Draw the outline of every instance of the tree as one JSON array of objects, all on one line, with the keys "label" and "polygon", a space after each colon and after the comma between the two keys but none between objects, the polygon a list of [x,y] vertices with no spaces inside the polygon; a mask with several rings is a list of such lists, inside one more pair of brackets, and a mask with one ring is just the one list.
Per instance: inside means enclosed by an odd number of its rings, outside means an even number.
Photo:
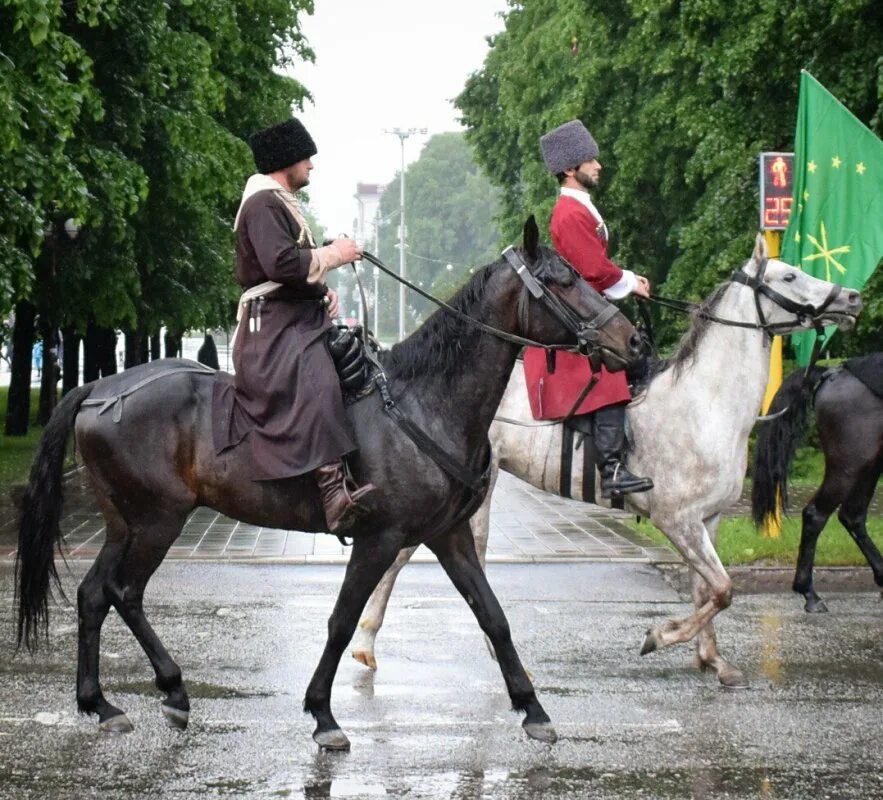
[{"label": "tree", "polygon": [[[42,335],[53,339],[61,326],[71,343],[90,330],[87,341],[106,343],[108,330],[126,327],[129,364],[139,360],[163,324],[177,337],[188,327],[214,326],[228,321],[235,296],[231,223],[245,179],[254,168],[244,135],[287,116],[307,96],[303,85],[274,71],[313,57],[299,29],[299,14],[312,11],[312,0],[212,0],[172,4],[159,0],[81,0],[74,4],[43,0],[0,0],[0,111],[0,184],[5,211],[0,222],[2,312],[5,317],[14,302],[35,305]],[[67,247],[62,224],[72,217],[82,230],[75,247]],[[30,360],[30,344],[17,335],[15,351]],[[75,362],[66,361],[67,386],[77,371]],[[12,393],[28,402],[29,384]],[[99,353],[95,352],[88,368],[94,370]],[[19,318],[31,318],[26,307]]]},{"label": "tree", "polygon": [[[504,31],[494,38],[482,69],[470,77],[457,100],[477,159],[503,194],[502,230],[511,237],[530,211],[547,220],[558,189],[553,177],[545,174],[538,145],[539,135],[570,118],[582,118],[599,142],[604,169],[597,199],[611,227],[611,254],[619,262],[645,273],[668,294],[699,299],[748,255],[757,225],[757,155],[763,150],[792,149],[800,67],[809,69],[858,116],[879,133],[883,128],[883,60],[883,18],[872,0],[829,0],[785,6],[758,0],[677,3],[672,0],[527,0],[511,4]],[[883,332],[883,317],[877,316],[871,327]]]},{"label": "tree", "polygon": [[[498,193],[477,165],[462,133],[452,132],[432,136],[422,150],[419,159],[406,169],[406,251],[408,279],[436,295],[447,296],[469,276],[471,270],[493,261],[499,254],[499,237],[495,220],[499,208]],[[379,247],[384,262],[397,269],[400,177],[396,177],[386,188],[380,200],[380,216],[384,221],[380,226]],[[381,330],[389,337],[398,329],[398,286],[391,278],[381,277]],[[435,306],[414,293],[405,291],[410,314],[408,326],[410,331]]]}]

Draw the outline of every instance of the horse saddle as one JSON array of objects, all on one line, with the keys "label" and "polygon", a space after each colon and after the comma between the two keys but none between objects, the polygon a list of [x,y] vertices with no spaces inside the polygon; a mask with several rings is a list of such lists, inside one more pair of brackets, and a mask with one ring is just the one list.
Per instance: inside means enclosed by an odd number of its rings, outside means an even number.
[{"label": "horse saddle", "polygon": [[851,358],[843,364],[843,368],[847,370],[879,398],[883,400],[883,351],[864,356]]}]

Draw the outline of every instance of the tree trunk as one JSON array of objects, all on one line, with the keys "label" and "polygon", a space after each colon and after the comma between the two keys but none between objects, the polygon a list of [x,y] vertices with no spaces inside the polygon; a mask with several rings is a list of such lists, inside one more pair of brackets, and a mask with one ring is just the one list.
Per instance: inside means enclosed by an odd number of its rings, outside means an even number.
[{"label": "tree trunk", "polygon": [[161,333],[158,331],[150,336],[150,361],[162,358],[161,349]]},{"label": "tree trunk", "polygon": [[117,373],[117,360],[116,353],[117,337],[114,328],[104,328],[90,322],[84,340],[84,365],[83,374],[84,382],[90,382]]},{"label": "tree trunk", "polygon": [[182,335],[172,333],[167,330],[164,338],[165,340],[165,358],[176,358],[181,356],[182,344]]},{"label": "tree trunk", "polygon": [[56,405],[58,396],[57,385],[59,374],[58,365],[56,332],[54,328],[41,325],[42,330],[43,356],[43,365],[40,390],[37,421],[40,426],[45,426],[49,420]]},{"label": "tree trunk", "polygon": [[142,329],[136,329],[125,331],[125,349],[124,368],[127,369],[146,362],[148,355],[148,341]]},{"label": "tree trunk", "polygon": [[89,322],[83,342],[84,355],[83,362],[83,378],[85,384],[96,380],[100,377],[99,354],[99,329],[94,323]]},{"label": "tree trunk", "polygon": [[118,362],[116,350],[117,346],[117,336],[116,331],[112,328],[98,328],[98,363],[101,377],[105,377],[116,374]]},{"label": "tree trunk", "polygon": [[73,327],[67,327],[62,330],[62,395],[66,394],[79,385],[79,368],[80,362],[79,353],[81,338]]},{"label": "tree trunk", "polygon": [[12,355],[11,372],[5,428],[5,436],[25,436],[28,431],[30,408],[31,371],[35,329],[35,306],[27,301],[21,301],[16,304],[15,315],[15,324],[12,340]]}]

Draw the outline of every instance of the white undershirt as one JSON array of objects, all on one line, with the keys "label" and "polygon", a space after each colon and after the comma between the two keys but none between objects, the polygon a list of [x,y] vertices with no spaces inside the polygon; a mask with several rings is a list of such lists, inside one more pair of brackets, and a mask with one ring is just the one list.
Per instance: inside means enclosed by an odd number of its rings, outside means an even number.
[{"label": "white undershirt", "polygon": [[[567,187],[561,187],[561,195],[573,198],[582,204],[598,222],[599,233],[606,242],[607,236],[607,227],[600,213],[595,206],[588,192]],[[611,300],[623,299],[633,292],[637,285],[637,281],[633,272],[622,268],[622,277],[614,284],[601,292]]]}]

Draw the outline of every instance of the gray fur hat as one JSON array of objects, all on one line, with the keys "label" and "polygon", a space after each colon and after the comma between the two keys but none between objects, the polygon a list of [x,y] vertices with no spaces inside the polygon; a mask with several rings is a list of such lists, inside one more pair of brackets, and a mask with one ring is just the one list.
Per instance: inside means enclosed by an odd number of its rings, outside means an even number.
[{"label": "gray fur hat", "polygon": [[561,173],[568,169],[572,169],[587,161],[597,158],[599,154],[599,148],[593,137],[580,120],[572,120],[556,128],[540,138],[540,145],[544,161],[547,168],[553,174]]}]

